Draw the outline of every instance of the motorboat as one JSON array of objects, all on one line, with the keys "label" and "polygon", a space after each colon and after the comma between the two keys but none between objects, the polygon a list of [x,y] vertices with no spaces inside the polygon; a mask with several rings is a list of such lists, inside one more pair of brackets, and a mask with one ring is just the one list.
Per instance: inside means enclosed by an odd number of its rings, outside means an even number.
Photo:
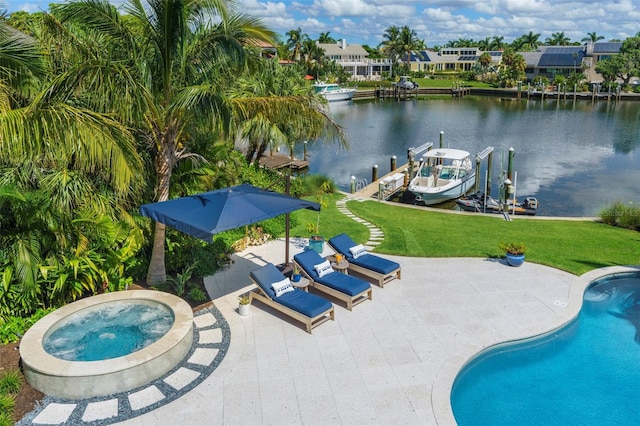
[{"label": "motorboat", "polygon": [[524,201],[520,202],[510,199],[505,202],[501,202],[489,196],[485,196],[484,192],[481,191],[462,197],[456,200],[457,205],[463,210],[467,211],[493,213],[505,213],[523,215],[536,215],[539,203],[535,197],[526,197]]},{"label": "motorboat", "polygon": [[398,82],[394,82],[393,85],[399,88],[410,90],[414,90],[418,88],[418,84],[412,80],[411,81],[411,77],[407,76],[401,76]]},{"label": "motorboat", "polygon": [[423,156],[415,177],[411,180],[408,188],[416,197],[416,201],[422,201],[426,205],[433,205],[463,196],[475,185],[475,171],[473,167],[469,152],[457,149],[441,148],[427,151]]},{"label": "motorboat", "polygon": [[334,83],[328,83],[320,81],[313,84],[314,92],[323,95],[329,102],[351,100],[356,90],[355,88],[341,88],[338,84]]}]

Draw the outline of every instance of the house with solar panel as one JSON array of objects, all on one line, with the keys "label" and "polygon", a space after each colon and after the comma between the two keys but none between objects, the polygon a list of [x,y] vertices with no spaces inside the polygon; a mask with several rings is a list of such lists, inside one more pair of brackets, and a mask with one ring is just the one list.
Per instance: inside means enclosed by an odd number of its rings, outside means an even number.
[{"label": "house with solar panel", "polygon": [[[459,72],[470,71],[477,63],[484,52],[478,48],[474,47],[465,47],[463,48],[443,48],[438,51],[424,50],[412,52],[409,61],[411,71],[416,72],[424,72],[428,74],[438,72]],[[492,59],[492,64],[496,66],[500,63],[502,56],[502,51],[490,51],[488,52]],[[406,54],[403,59],[406,61]]]},{"label": "house with solar panel", "polygon": [[551,80],[557,75],[568,75],[574,72],[585,74],[587,81],[592,82],[599,82],[603,80],[602,76],[595,72],[595,67],[598,62],[611,56],[619,53],[622,43],[606,42],[608,43],[590,43],[580,46],[542,46],[533,52],[518,52],[524,57],[526,64],[526,68],[525,73],[529,81],[537,76],[543,76]]}]

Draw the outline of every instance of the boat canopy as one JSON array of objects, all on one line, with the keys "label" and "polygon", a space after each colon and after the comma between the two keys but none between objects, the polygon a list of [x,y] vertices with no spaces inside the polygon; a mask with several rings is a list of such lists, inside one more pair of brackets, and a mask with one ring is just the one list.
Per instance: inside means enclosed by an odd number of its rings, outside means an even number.
[{"label": "boat canopy", "polygon": [[423,154],[423,158],[443,158],[454,160],[463,160],[470,156],[469,152],[461,150],[456,149],[444,148],[440,148],[438,149],[434,149],[430,150]]}]

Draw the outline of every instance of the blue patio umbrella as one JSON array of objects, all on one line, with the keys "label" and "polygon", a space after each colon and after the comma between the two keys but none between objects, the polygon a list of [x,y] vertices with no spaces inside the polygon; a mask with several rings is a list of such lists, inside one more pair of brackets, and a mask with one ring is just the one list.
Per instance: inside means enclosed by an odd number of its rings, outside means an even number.
[{"label": "blue patio umbrella", "polygon": [[[165,201],[141,205],[140,210],[141,214],[180,231],[208,242],[212,242],[213,235],[223,231],[233,229],[292,212],[301,209],[308,209],[320,211],[320,204],[304,200],[269,190],[258,188],[248,184],[243,184],[235,186]],[[289,260],[288,251],[289,230],[287,221],[286,238],[286,264]]]}]

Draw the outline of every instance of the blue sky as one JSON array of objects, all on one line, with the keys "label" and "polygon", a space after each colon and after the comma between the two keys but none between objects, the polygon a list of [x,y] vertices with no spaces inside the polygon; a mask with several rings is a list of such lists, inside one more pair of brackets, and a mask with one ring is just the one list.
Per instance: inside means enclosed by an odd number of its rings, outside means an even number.
[{"label": "blue sky", "polygon": [[[373,47],[380,43],[385,29],[393,25],[399,26],[408,25],[430,47],[442,45],[451,40],[466,39],[480,40],[487,37],[502,36],[506,43],[530,31],[541,34],[539,40],[543,41],[553,33],[562,32],[572,41],[579,41],[591,31],[603,36],[605,40],[616,39],[623,40],[640,32],[640,0],[615,0],[611,2],[580,0],[488,0],[481,1],[459,0],[338,0],[236,0],[241,11],[260,18],[272,29],[284,36],[287,31],[298,28],[315,40],[321,32],[329,32],[334,39],[346,39],[348,43],[367,44]],[[25,10],[31,12],[47,10],[50,0],[0,0],[0,4],[9,11]],[[121,0],[114,0],[113,5],[121,4]]]}]

